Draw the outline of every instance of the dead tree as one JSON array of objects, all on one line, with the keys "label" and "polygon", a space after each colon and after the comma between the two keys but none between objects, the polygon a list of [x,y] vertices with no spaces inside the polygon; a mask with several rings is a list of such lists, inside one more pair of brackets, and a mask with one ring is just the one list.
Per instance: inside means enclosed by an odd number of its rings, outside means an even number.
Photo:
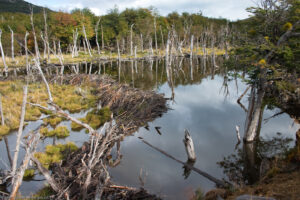
[{"label": "dead tree", "polygon": [[102,45],[102,51],[104,48],[104,40],[103,27],[101,23],[101,37],[102,41],[101,39]]},{"label": "dead tree", "polygon": [[91,58],[92,56],[90,44],[87,38],[85,27],[83,21],[82,24],[82,29],[84,36],[85,40],[89,55],[90,55]]},{"label": "dead tree", "polygon": [[13,61],[15,61],[14,54],[14,32],[11,28],[10,26],[7,27],[10,29],[11,35],[11,56]]},{"label": "dead tree", "polygon": [[26,151],[25,156],[23,160],[21,165],[16,174],[13,178],[12,190],[10,196],[9,200],[14,200],[20,187],[21,186],[25,171],[27,168],[31,158],[32,158],[36,150],[37,145],[39,141],[40,137],[39,131],[35,132],[33,132],[29,137],[27,141],[27,143],[25,147]]},{"label": "dead tree", "polygon": [[194,35],[192,35],[191,38],[190,51],[190,59],[194,58],[193,57],[193,47],[194,39]]},{"label": "dead tree", "polygon": [[28,54],[27,39],[29,34],[26,30],[24,41],[25,54],[26,58],[26,71],[28,75],[29,72],[29,61]]},{"label": "dead tree", "polygon": [[194,145],[192,138],[187,130],[185,130],[185,136],[183,141],[185,146],[186,152],[188,156],[188,160],[190,161],[194,161],[196,160],[196,156],[195,152]]},{"label": "dead tree", "polygon": [[98,40],[98,31],[99,25],[101,18],[102,17],[100,17],[96,24],[95,28],[95,32],[96,36],[95,38],[98,52],[98,55],[100,55],[101,51],[100,53],[100,48]]},{"label": "dead tree", "polygon": [[144,49],[143,51],[143,36],[141,32],[140,37],[140,41],[141,51],[143,54]]},{"label": "dead tree", "polygon": [[36,57],[39,58],[40,58],[40,56],[38,44],[36,35],[34,26],[33,15],[33,9],[34,8],[30,7],[31,11],[30,19],[31,21],[32,31],[34,39],[35,51]]},{"label": "dead tree", "polygon": [[156,53],[157,55],[158,47],[157,40],[157,36],[156,23],[156,17],[154,17],[154,27],[155,39],[155,43]]},{"label": "dead tree", "polygon": [[13,160],[12,169],[11,174],[13,178],[12,185],[16,184],[15,183],[15,179],[14,178],[16,174],[16,170],[17,166],[18,157],[21,141],[22,134],[23,130],[25,114],[26,110],[26,105],[27,99],[28,87],[26,84],[23,89],[23,101],[21,109],[21,113],[20,120],[19,129],[17,135],[16,143],[16,147]]},{"label": "dead tree", "polygon": [[78,35],[78,31],[76,27],[75,31],[75,33],[73,29],[73,43],[72,54],[72,58],[79,56],[78,55],[77,43]]},{"label": "dead tree", "polygon": [[44,25],[44,32],[46,44],[44,52],[44,59],[45,57],[45,53],[46,51],[48,61],[48,63],[50,59],[50,55],[49,42],[48,32],[47,19],[47,15],[46,10],[44,7],[43,9]]},{"label": "dead tree", "polygon": [[5,56],[1,40],[2,36],[2,31],[0,28],[0,50],[3,63],[4,67],[4,71],[6,76],[8,75],[8,67],[6,63]]},{"label": "dead tree", "polygon": [[133,23],[130,27],[130,56],[134,55],[133,54],[133,37],[132,39],[133,35],[133,28],[134,24]]}]

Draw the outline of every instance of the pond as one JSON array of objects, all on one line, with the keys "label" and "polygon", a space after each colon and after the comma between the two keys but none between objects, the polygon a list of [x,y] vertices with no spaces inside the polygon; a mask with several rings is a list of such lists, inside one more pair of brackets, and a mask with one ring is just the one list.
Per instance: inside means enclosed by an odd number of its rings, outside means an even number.
[{"label": "pond", "polygon": [[[108,74],[121,83],[126,83],[134,87],[146,90],[153,90],[158,93],[162,93],[169,99],[168,103],[169,111],[144,127],[140,127],[138,131],[131,136],[126,137],[121,143],[121,150],[122,158],[120,164],[110,170],[111,177],[115,184],[133,187],[143,187],[151,193],[156,194],[165,199],[190,199],[195,190],[199,189],[204,193],[215,187],[214,183],[193,171],[188,176],[184,176],[184,170],[182,165],[172,160],[141,142],[137,137],[143,137],[146,141],[170,154],[180,160],[185,162],[187,158],[183,141],[185,128],[189,131],[193,139],[197,158],[194,166],[219,179],[226,178],[222,168],[216,163],[222,161],[224,157],[236,152],[235,147],[237,140],[235,129],[236,125],[240,126],[241,134],[243,136],[244,125],[246,117],[245,111],[237,104],[237,100],[247,87],[246,83],[242,81],[240,72],[228,71],[223,65],[223,59],[219,58],[215,67],[211,64],[210,59],[183,59],[177,58],[172,64],[172,71],[167,71],[163,60],[140,61],[136,62],[131,61],[123,62],[119,65],[115,62],[111,62],[92,64],[81,64],[79,73]],[[295,132],[300,128],[289,115],[284,113],[262,123],[260,136],[267,140],[272,139],[279,131],[283,136],[295,139]],[[83,129],[79,132],[71,132],[70,136],[64,139],[55,140],[50,138],[45,139],[38,148],[41,152],[46,144],[74,142],[79,146],[89,138]],[[43,177],[37,174],[32,181],[26,182],[21,186],[21,195],[29,195],[44,187]],[[24,130],[24,135],[41,125],[42,119],[28,124]],[[269,109],[265,107],[263,119],[266,119],[281,111],[277,108]],[[0,144],[1,158],[4,163],[8,163],[5,144],[2,140]],[[15,144],[15,131],[8,136],[9,144],[11,151]],[[71,115],[79,118],[85,115],[87,111]],[[247,108],[248,102],[247,95],[241,101]],[[60,123],[70,128],[70,122],[64,121]],[[72,67],[66,69],[66,73],[71,73]],[[2,162],[0,168],[5,168]],[[24,156],[24,150],[20,156]]]}]

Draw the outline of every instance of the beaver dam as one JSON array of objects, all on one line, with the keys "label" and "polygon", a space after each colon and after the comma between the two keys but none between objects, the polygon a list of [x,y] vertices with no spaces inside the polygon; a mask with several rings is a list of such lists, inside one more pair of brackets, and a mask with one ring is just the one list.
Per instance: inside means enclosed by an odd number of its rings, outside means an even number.
[{"label": "beaver dam", "polygon": [[[274,104],[270,98],[264,101],[260,117],[258,142],[248,145],[238,142],[236,130],[243,137],[245,124],[251,103],[251,96],[255,91],[243,81],[247,74],[223,66],[223,58],[217,58],[216,63],[207,57],[184,58],[177,57],[169,64],[160,59],[83,63],[70,64],[62,71],[60,66],[42,66],[36,65],[27,76],[22,69],[13,71],[6,77],[1,77],[0,88],[2,110],[0,135],[1,167],[0,181],[1,187],[0,198],[9,196],[29,198],[45,197],[55,199],[195,199],[203,197],[206,192],[217,187],[235,187],[254,183],[257,177],[275,172],[272,164],[264,164],[275,156],[283,156],[294,147],[295,134],[299,127],[297,121]],[[185,128],[193,140],[196,161],[183,163],[187,160],[184,142]],[[295,118],[300,117],[292,113]]]}]

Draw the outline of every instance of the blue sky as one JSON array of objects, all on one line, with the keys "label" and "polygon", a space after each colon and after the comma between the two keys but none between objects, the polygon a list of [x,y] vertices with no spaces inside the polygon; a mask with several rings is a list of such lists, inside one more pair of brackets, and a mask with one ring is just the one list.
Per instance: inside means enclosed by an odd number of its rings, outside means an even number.
[{"label": "blue sky", "polygon": [[203,16],[214,17],[221,17],[233,20],[248,18],[249,14],[245,10],[246,8],[254,5],[253,0],[108,0],[110,1],[104,0],[27,0],[27,1],[37,5],[49,7],[51,9],[56,10],[69,11],[75,8],[82,8],[87,7],[91,9],[95,14],[100,15],[106,14],[108,10],[112,8],[116,5],[121,11],[127,8],[132,8],[147,7],[154,6],[158,11],[162,15],[166,15],[172,11],[196,13],[202,10]]}]

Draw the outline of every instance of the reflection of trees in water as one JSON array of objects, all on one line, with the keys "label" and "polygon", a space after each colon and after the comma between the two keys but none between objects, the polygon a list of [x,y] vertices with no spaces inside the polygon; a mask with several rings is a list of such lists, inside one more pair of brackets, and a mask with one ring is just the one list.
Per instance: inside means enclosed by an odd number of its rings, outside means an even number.
[{"label": "reflection of trees in water", "polygon": [[[181,57],[173,57],[171,65],[168,70],[164,59],[150,60],[132,61],[110,62],[94,63],[91,70],[91,74],[106,74],[110,75],[114,78],[122,83],[126,83],[137,88],[149,90],[155,89],[166,83],[171,87],[169,88],[176,87],[179,85],[200,84],[202,79],[213,74],[220,74],[225,75],[222,68],[215,69],[211,60],[203,57],[198,57],[193,60]],[[80,69],[80,73],[89,73],[86,62],[79,65]],[[222,67],[223,58],[219,56],[216,61]]]},{"label": "reflection of trees in water", "polygon": [[244,143],[242,148],[238,149],[237,152],[228,156],[223,158],[223,160],[217,163],[223,170],[229,181],[233,182],[238,185],[251,184],[255,183],[260,178],[265,175],[269,168],[270,160],[275,157],[284,157],[290,148],[289,144],[294,139],[283,137],[281,133],[277,133],[276,136],[269,140],[265,139],[261,137],[254,142],[250,143]]}]

